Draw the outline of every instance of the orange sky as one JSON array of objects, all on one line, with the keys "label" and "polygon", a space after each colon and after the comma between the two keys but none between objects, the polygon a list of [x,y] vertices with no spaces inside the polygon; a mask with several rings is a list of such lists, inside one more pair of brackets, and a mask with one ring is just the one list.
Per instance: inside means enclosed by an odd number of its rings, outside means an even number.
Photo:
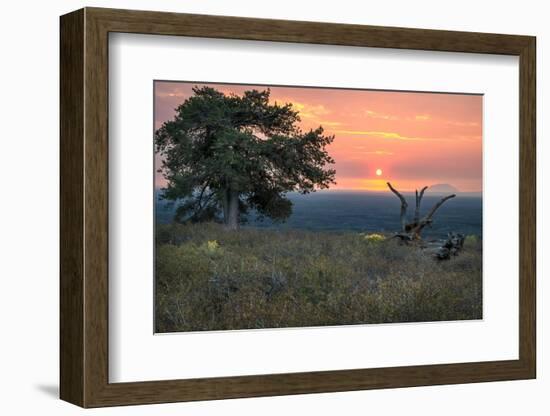
[{"label": "orange sky", "polygon": [[[407,191],[438,183],[449,183],[463,192],[480,192],[482,188],[482,95],[473,95],[405,92],[271,86],[271,102],[290,103],[300,112],[302,130],[307,130],[322,125],[326,133],[337,136],[327,150],[335,160],[336,182],[330,189],[343,189],[386,191],[386,181],[391,181],[396,188]],[[174,109],[192,94],[191,87],[208,85],[227,93],[232,92],[240,95],[244,90],[268,88],[264,86],[217,84],[206,84],[156,81],[155,86],[155,129],[174,116]],[[158,174],[155,181],[157,188],[164,185],[164,179]],[[382,175],[376,176],[376,169],[382,169]]]}]

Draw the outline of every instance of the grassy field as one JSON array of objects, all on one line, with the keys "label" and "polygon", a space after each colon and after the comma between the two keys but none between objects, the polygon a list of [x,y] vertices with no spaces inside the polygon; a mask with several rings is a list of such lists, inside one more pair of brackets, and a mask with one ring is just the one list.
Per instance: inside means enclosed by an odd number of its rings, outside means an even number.
[{"label": "grassy field", "polygon": [[482,318],[482,263],[481,242],[474,237],[467,238],[464,250],[451,260],[437,262],[417,248],[398,245],[396,241],[354,232],[338,233],[244,228],[236,232],[225,231],[219,224],[171,225],[158,225],[156,239],[156,332],[167,332],[337,325],[475,319]]}]

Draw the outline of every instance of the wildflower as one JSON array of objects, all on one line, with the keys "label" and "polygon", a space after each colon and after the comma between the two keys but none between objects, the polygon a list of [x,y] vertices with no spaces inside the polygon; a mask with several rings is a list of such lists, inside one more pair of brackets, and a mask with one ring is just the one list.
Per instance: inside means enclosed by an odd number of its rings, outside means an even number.
[{"label": "wildflower", "polygon": [[216,241],[218,240],[211,240],[206,243],[206,248],[209,253],[214,253],[219,247],[219,243]]},{"label": "wildflower", "polygon": [[364,236],[364,238],[367,242],[371,243],[375,243],[380,242],[385,240],[385,238],[383,235],[374,233],[372,234],[368,234]]}]

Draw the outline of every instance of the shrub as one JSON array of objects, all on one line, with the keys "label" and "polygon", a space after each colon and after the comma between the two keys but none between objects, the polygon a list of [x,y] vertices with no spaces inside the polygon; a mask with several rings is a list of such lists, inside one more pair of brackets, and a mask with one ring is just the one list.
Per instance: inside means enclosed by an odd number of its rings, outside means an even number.
[{"label": "shrub", "polygon": [[157,230],[156,269],[156,330],[164,332],[286,327],[451,320],[481,318],[481,241],[466,245],[460,255],[446,262],[437,262],[417,248],[402,246],[379,234],[363,235],[351,232],[337,233],[243,228],[237,232],[227,231],[219,224],[160,225]]}]

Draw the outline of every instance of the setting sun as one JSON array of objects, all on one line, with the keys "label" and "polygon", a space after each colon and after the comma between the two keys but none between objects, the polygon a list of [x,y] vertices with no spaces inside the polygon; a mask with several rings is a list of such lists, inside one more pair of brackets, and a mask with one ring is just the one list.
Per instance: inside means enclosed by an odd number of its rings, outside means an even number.
[{"label": "setting sun", "polygon": [[376,175],[379,176],[381,176],[383,172],[382,171],[381,169],[377,169],[376,171]]}]

